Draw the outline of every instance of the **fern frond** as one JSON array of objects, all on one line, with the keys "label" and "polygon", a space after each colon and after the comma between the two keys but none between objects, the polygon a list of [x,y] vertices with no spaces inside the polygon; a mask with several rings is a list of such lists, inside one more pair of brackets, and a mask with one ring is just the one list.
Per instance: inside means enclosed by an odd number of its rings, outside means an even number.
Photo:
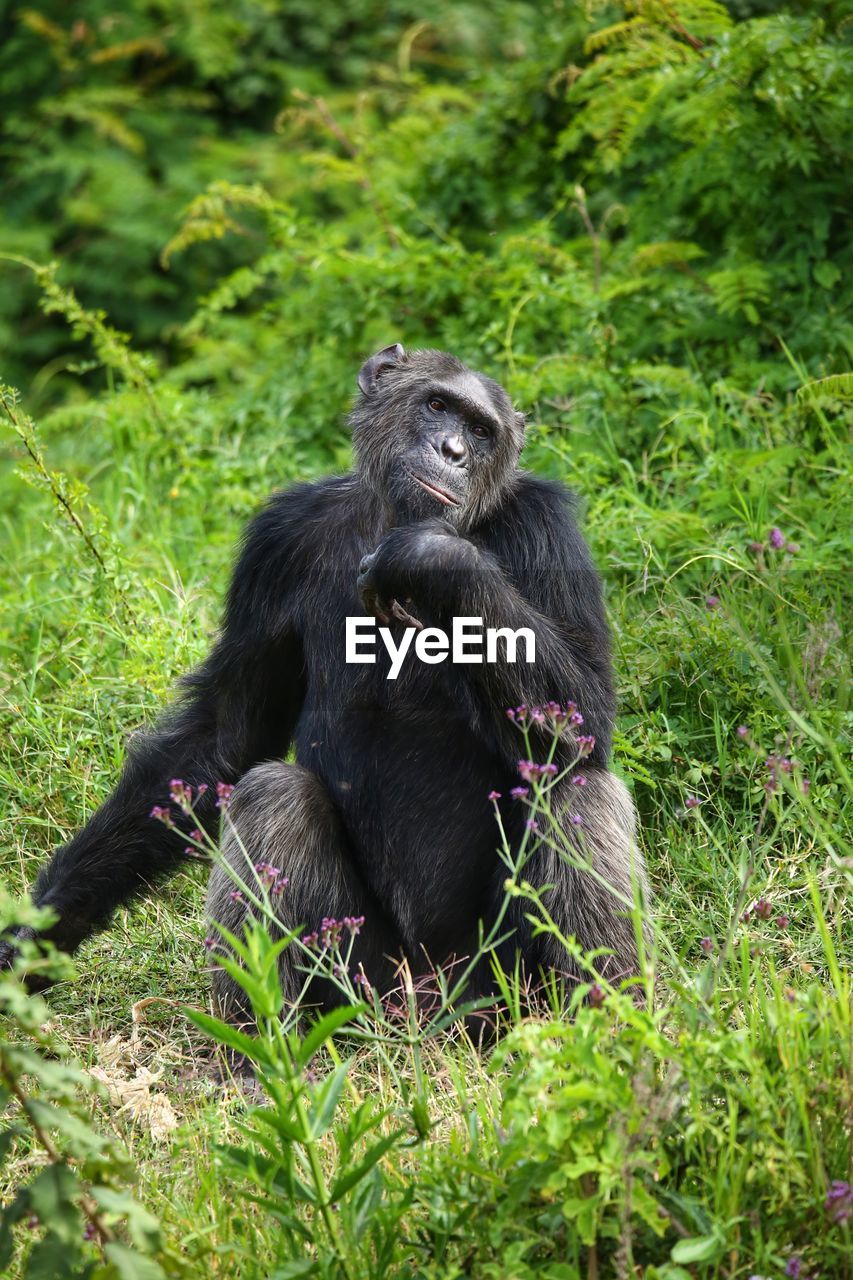
[{"label": "fern frond", "polygon": [[830,376],[803,384],[797,391],[797,398],[801,401],[809,401],[831,399],[853,401],[853,372],[849,372]]},{"label": "fern frond", "polygon": [[275,203],[267,191],[257,183],[250,186],[230,183],[221,180],[213,183],[202,193],[191,201],[185,211],[182,225],[161,251],[160,261],[167,269],[172,256],[195,244],[216,239],[220,240],[229,234],[247,234],[247,229],[231,216],[229,209],[240,208],[264,212],[272,211]]}]

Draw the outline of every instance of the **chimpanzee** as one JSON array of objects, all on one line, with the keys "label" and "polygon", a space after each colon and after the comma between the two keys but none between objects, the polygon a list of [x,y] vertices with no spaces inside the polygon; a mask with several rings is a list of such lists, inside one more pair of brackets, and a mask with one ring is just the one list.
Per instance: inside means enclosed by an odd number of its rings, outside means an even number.
[{"label": "chimpanzee", "polygon": [[[246,876],[246,857],[274,868],[286,888],[275,899],[281,925],[316,930],[324,918],[364,917],[352,958],[374,988],[390,990],[401,956],[416,974],[470,954],[503,900],[506,869],[497,856],[496,804],[510,843],[517,848],[530,812],[516,794],[524,742],[508,711],[525,705],[535,754],[544,761],[553,737],[553,717],[536,709],[571,700],[573,729],[562,732],[553,759],[561,777],[551,793],[554,813],[593,871],[584,870],[542,840],[523,868],[558,926],[586,949],[609,948],[612,955],[599,961],[611,979],[634,973],[638,962],[634,923],[624,903],[645,880],[629,792],[607,767],[614,716],[612,672],[600,583],[563,486],[518,469],[525,423],[500,385],[446,353],[392,345],[365,361],[351,418],[357,464],[354,471],[277,492],[250,524],[229,590],[222,632],[205,663],[184,679],[181,700],[153,730],[134,739],[118,787],[78,834],[40,871],[33,897],[59,914],[50,937],[69,952],[107,922],[117,905],[150,888],[181,864],[186,836],[151,817],[177,777],[193,788],[206,784],[195,815],[207,829],[217,826],[216,783],[235,785],[225,825],[224,861]],[[479,619],[484,628],[532,629],[536,660],[510,662],[509,645],[498,647],[497,662],[407,661],[393,680],[381,644],[374,663],[345,661],[346,618],[374,616],[399,640],[408,628],[451,629],[454,618]],[[511,904],[497,958],[510,969],[519,956],[526,973],[581,975],[553,935],[535,932],[519,902]],[[209,916],[238,935],[250,909],[223,865],[215,866],[208,893]],[[227,1017],[246,1019],[237,984],[217,967],[213,977],[216,1000]],[[282,954],[282,987],[291,1000],[302,982],[291,947]],[[320,1007],[336,1003],[338,989],[319,978],[308,995]],[[488,994],[493,977],[483,964],[469,995]],[[292,744],[297,763],[284,762]]]}]

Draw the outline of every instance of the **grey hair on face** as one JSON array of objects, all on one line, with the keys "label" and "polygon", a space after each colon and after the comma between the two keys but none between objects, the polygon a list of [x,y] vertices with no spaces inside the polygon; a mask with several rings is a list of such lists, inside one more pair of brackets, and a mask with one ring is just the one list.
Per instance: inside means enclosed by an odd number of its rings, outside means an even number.
[{"label": "grey hair on face", "polygon": [[387,495],[389,480],[395,460],[416,438],[420,411],[429,394],[448,396],[465,410],[493,425],[493,440],[491,450],[472,467],[466,498],[459,510],[441,513],[460,528],[471,528],[497,508],[516,469],[524,441],[524,416],[515,410],[505,390],[494,380],[473,370],[448,353],[426,348],[405,353],[400,343],[382,350],[365,363],[359,376],[359,394],[349,417],[360,475],[377,495]]}]

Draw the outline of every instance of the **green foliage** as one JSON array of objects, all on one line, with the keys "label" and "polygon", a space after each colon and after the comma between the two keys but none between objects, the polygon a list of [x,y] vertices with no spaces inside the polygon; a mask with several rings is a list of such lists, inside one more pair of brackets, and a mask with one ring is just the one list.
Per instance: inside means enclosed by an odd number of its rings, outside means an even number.
[{"label": "green foliage", "polygon": [[[95,1128],[90,1111],[96,1083],[73,1061],[47,1025],[49,1010],[43,999],[27,995],[18,976],[11,972],[0,979],[0,1006],[6,1035],[0,1041],[0,1112],[4,1117],[0,1140],[0,1166],[21,1162],[28,1171],[15,1179],[14,1195],[0,1208],[0,1270],[7,1275],[13,1259],[21,1264],[14,1272],[27,1280],[157,1280],[186,1274],[180,1258],[165,1247],[159,1223],[128,1190],[134,1179],[133,1165],[127,1154]],[[66,958],[42,954],[32,942],[23,941],[17,968],[51,980],[69,977],[70,965]],[[51,912],[22,909],[5,894],[0,905],[0,921],[4,927],[11,921],[37,928],[50,925]]]},{"label": "green foliage", "polygon": [[[159,257],[184,209],[207,184],[224,178],[249,184],[261,181],[280,194],[293,188],[294,164],[273,129],[277,114],[290,104],[292,92],[362,85],[375,62],[398,59],[404,69],[417,38],[421,65],[453,80],[469,73],[458,52],[471,58],[498,47],[514,28],[516,4],[503,0],[491,8],[487,22],[463,4],[446,6],[440,27],[413,30],[420,11],[408,1],[349,0],[321,7],[303,0],[245,0],[238,6],[170,0],[155,6],[136,0],[117,7],[106,0],[88,0],[71,11],[59,0],[37,0],[0,17],[0,250],[46,263],[61,254],[70,284],[117,324],[157,348],[174,343],[176,324],[190,314],[193,300],[217,274],[251,257],[251,239],[236,237],[164,269]],[[4,354],[3,377],[17,385],[63,383],[71,360],[63,327],[36,317],[37,292],[20,275],[3,268],[6,283],[0,291],[0,349]]]},{"label": "green foliage", "polygon": [[[850,246],[845,230],[850,31],[833,5],[737,20],[715,1],[592,6],[590,18],[558,4],[443,5],[427,24],[406,9],[355,1],[323,11],[286,0],[253,0],[236,14],[209,6],[168,5],[160,17],[135,3],[116,16],[94,3],[73,23],[48,6],[20,11],[1,54],[0,138],[7,154],[0,250],[45,262],[61,251],[67,277],[89,306],[100,307],[143,342],[187,354],[178,331],[196,296],[229,266],[238,272],[214,306],[262,309],[273,339],[287,341],[291,309],[353,324],[340,278],[361,267],[373,286],[353,332],[392,322],[422,341],[472,307],[464,283],[479,274],[495,303],[506,291],[489,278],[525,245],[529,262],[513,272],[516,303],[533,288],[514,336],[521,352],[549,353],[548,340],[596,334],[617,369],[630,354],[702,367],[751,385],[774,374],[779,337],[797,333],[797,355],[815,376],[833,374],[850,351]],[[0,344],[8,349],[6,378],[54,396],[72,365],[61,329],[34,320],[34,295],[8,265],[15,287],[2,290]],[[264,245],[270,202],[287,199],[290,241]],[[206,376],[226,376],[243,354],[236,339],[203,365]],[[313,299],[318,268],[336,292],[321,314]],[[425,286],[422,271],[442,275],[442,255],[453,280]],[[549,303],[555,287],[563,304],[556,334]],[[470,345],[489,349],[489,335],[479,324]],[[471,332],[471,313],[452,329]],[[197,323],[188,332],[198,355]]]},{"label": "green foliage", "polygon": [[[252,1106],[241,1125],[241,1144],[220,1147],[221,1164],[247,1188],[245,1195],[276,1223],[275,1275],[340,1277],[350,1280],[385,1275],[394,1253],[400,1218],[412,1195],[408,1191],[398,1197],[394,1213],[382,1212],[387,1180],[380,1165],[406,1135],[405,1127],[382,1132],[388,1109],[358,1095],[348,1078],[351,1064],[341,1061],[332,1040],[365,1009],[356,1002],[315,1019],[306,1034],[283,1029],[279,1016],[283,1001],[277,971],[280,952],[294,940],[288,938],[273,944],[264,926],[256,925],[243,942],[228,935],[236,957],[222,961],[248,996],[259,1029],[254,1039],[208,1015],[190,1011],[190,1020],[219,1044],[252,1064],[257,1086],[265,1095],[265,1105]],[[314,1065],[325,1047],[334,1058],[334,1068],[318,1080]],[[322,1160],[323,1141],[334,1131],[335,1157],[331,1164]],[[351,1091],[349,1108],[341,1105],[347,1084]]]},{"label": "green foliage", "polygon": [[[726,1000],[711,1019],[671,1007],[654,1013],[636,1010],[625,997],[611,996],[601,1009],[579,1008],[574,1022],[517,1027],[497,1052],[493,1066],[507,1068],[500,1117],[448,1151],[434,1146],[424,1162],[416,1199],[428,1207],[429,1250],[442,1261],[426,1275],[499,1277],[509,1263],[519,1280],[542,1276],[565,1280],[596,1274],[635,1274],[667,1280],[715,1275],[724,1259],[747,1274],[780,1275],[788,1255],[821,1262],[821,1274],[842,1274],[847,1237],[826,1215],[827,1170],[845,1166],[843,1044],[849,1033],[847,992],[827,993],[814,986],[808,996],[791,999],[773,977],[767,987],[755,972],[743,977],[756,1009],[747,1026],[725,1028]],[[815,1116],[811,1078],[817,1063],[834,1099],[822,1122]]]},{"label": "green foliage", "polygon": [[[263,1023],[253,1042],[205,1014],[199,864],[85,948],[76,985],[29,1002],[14,979],[3,984],[3,1263],[12,1276],[160,1275],[471,1277],[778,1277],[795,1257],[803,1275],[847,1276],[850,1230],[826,1206],[831,1181],[848,1177],[843,1126],[849,1105],[850,789],[844,745],[850,726],[843,620],[849,610],[850,246],[843,220],[849,173],[850,25],[842,4],[633,0],[629,3],[381,5],[361,0],[320,7],[297,0],[75,6],[39,1],[8,16],[0,51],[0,376],[0,428],[0,868],[15,890],[111,789],[131,730],[150,719],[209,646],[240,525],[272,487],[350,465],[344,415],[363,354],[390,341],[445,347],[504,381],[528,418],[527,465],[574,487],[607,590],[621,698],[615,764],[635,793],[660,922],[642,1010],[608,987],[597,1007],[515,1025],[490,1058],[449,1030],[451,990],[434,1024],[392,1023],[370,1004],[303,1031],[277,1020],[276,945],[258,933],[239,967]],[[161,1148],[96,1098],[80,1065],[128,1023],[140,1004],[194,1010],[150,1035],[186,1124]],[[209,1091],[209,1040],[255,1061],[256,1096]],[[551,928],[520,874],[507,867],[512,892]],[[126,1143],[140,1172],[132,1200]]]}]

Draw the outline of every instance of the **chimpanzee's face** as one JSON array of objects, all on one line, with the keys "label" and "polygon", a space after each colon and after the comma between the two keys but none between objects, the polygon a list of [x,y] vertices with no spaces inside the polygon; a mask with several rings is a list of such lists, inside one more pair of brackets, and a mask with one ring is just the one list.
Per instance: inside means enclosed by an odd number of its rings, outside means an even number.
[{"label": "chimpanzee's face", "polygon": [[523,437],[523,425],[502,388],[444,353],[419,350],[380,369],[354,414],[355,438],[362,469],[375,484],[380,484],[399,521],[405,522],[439,516],[456,525],[468,525],[495,505],[517,461]]}]

